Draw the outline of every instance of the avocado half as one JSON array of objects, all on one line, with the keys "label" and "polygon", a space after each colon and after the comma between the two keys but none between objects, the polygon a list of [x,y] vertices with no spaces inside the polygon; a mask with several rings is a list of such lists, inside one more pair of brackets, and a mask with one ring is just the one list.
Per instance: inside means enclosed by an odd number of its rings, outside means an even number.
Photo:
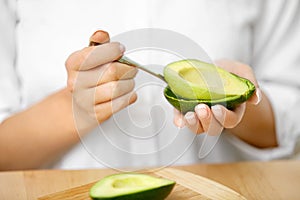
[{"label": "avocado half", "polygon": [[150,200],[148,199],[163,200],[168,196],[172,190],[175,184],[175,182],[167,179],[159,178],[144,174],[126,173],[120,173],[122,174],[117,174],[105,177],[101,180],[92,186],[90,190],[90,197],[95,200]]},{"label": "avocado half", "polygon": [[255,85],[245,78],[240,77],[212,64],[207,63],[194,59],[187,60],[182,60],[168,64],[164,69],[164,77],[168,85],[164,91],[164,95],[170,104],[183,113],[190,111],[194,111],[194,107],[199,104],[202,103],[212,106],[216,104],[220,104],[230,109],[234,109],[239,104],[249,99],[253,94],[255,90]]}]

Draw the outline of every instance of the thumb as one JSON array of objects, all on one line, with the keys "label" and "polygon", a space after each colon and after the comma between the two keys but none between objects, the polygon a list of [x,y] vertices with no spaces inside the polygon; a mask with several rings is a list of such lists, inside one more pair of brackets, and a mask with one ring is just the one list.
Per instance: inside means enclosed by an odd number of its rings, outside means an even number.
[{"label": "thumb", "polygon": [[98,31],[94,32],[92,36],[90,37],[89,42],[89,46],[95,46],[101,44],[106,43],[110,41],[110,38],[108,32],[101,30],[96,30]]},{"label": "thumb", "polygon": [[252,95],[248,101],[249,102],[254,105],[255,105],[259,104],[262,99],[262,94],[261,89],[257,87],[254,94]]}]

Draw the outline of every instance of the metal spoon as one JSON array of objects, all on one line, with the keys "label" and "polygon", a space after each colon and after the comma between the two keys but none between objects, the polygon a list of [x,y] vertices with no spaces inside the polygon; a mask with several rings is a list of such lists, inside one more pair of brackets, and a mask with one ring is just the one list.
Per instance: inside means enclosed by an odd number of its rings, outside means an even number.
[{"label": "metal spoon", "polygon": [[[146,72],[160,79],[165,82],[166,82],[163,75],[159,74],[156,73],[148,69],[142,65],[136,62],[125,56],[124,56],[118,60],[118,62],[133,66]],[[99,43],[90,41],[89,46],[97,46],[102,44],[103,43]]]},{"label": "metal spoon", "polygon": [[125,56],[124,56],[118,60],[118,62],[133,66],[138,68],[139,69],[140,69],[158,78],[165,82],[166,82],[163,75],[159,74],[156,73],[148,69],[142,65],[136,62]]}]

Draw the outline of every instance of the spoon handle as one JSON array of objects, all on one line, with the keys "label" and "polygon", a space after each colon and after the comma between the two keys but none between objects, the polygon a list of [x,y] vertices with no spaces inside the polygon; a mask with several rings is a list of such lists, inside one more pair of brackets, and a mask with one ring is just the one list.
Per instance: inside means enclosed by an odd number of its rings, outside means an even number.
[{"label": "spoon handle", "polygon": [[[118,62],[133,66],[138,68],[162,80],[162,81],[166,82],[163,75],[159,74],[156,73],[146,68],[142,65],[132,60],[125,56],[124,56],[118,60]],[[97,46],[102,44],[100,43],[98,43],[90,41],[89,46]]]},{"label": "spoon handle", "polygon": [[158,78],[165,82],[166,82],[163,75],[159,74],[156,73],[148,69],[142,65],[136,62],[125,56],[124,56],[118,60],[118,62],[133,66],[138,68],[139,69],[140,69]]}]

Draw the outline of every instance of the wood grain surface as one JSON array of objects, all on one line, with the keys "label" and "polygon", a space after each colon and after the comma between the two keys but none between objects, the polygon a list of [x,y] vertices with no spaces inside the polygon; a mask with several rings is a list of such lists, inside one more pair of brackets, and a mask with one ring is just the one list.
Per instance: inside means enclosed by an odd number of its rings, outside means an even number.
[{"label": "wood grain surface", "polygon": [[[168,196],[167,200],[183,200],[181,199],[190,200],[194,199],[205,200],[209,199],[220,200],[245,200],[245,198],[241,195],[229,188],[223,185],[211,180],[195,174],[181,170],[177,169],[169,168],[163,168],[158,170],[148,173],[147,174],[158,177],[165,178],[176,181],[176,184],[170,196]],[[89,200],[89,191],[92,186],[96,182],[92,183],[69,189],[65,190],[55,193],[44,196],[39,198],[39,200],[58,200],[62,199],[67,200],[73,199],[82,200]]]},{"label": "wood grain surface", "polygon": [[[221,164],[201,164],[176,167],[178,169],[184,170],[210,179],[218,182],[232,189],[241,194],[250,200],[255,199],[262,200],[266,200],[270,199],[274,200],[279,199],[298,200],[300,196],[300,161],[274,161],[272,162],[249,162]],[[120,172],[109,169],[93,169],[89,170],[44,170],[22,171],[0,172],[0,200],[9,200],[36,199],[40,197],[97,181],[107,175]],[[193,191],[189,190],[191,199],[204,199],[203,195],[201,198]],[[183,187],[177,187],[175,191],[184,194],[180,190],[188,191]],[[169,198],[172,198],[173,192]]]}]

